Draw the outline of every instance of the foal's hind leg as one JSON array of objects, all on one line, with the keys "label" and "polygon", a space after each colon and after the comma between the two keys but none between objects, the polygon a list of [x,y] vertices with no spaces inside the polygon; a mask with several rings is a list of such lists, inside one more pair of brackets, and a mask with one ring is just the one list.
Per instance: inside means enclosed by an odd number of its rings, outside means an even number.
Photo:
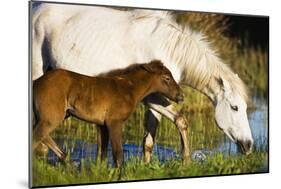
[{"label": "foal's hind leg", "polygon": [[107,150],[109,139],[109,135],[107,127],[104,125],[97,125],[97,161],[100,157],[101,160],[104,160],[106,158],[107,154]]},{"label": "foal's hind leg", "polygon": [[33,139],[32,144],[32,150],[34,151],[43,140],[44,140],[45,136],[50,135],[48,134],[52,131],[51,127],[52,128],[47,122],[39,121],[39,122],[35,128],[33,132],[32,139]]},{"label": "foal's hind leg", "polygon": [[37,148],[40,143],[42,144],[42,143],[46,145],[62,160],[66,159],[65,158],[65,154],[63,152],[57,145],[49,135],[56,127],[47,122],[41,121],[39,121],[39,122],[35,129],[33,133],[33,138],[32,149],[33,151]]},{"label": "foal's hind leg", "polygon": [[60,159],[61,160],[63,160],[64,162],[65,158],[65,154],[55,142],[48,134],[48,137],[47,135],[43,141],[43,143],[49,147]]},{"label": "foal's hind leg", "polygon": [[[32,149],[33,151],[37,148],[40,143],[44,141],[46,137],[48,137],[51,132],[55,129],[58,124],[51,124],[50,122],[46,121],[41,121],[41,119],[35,128],[33,132],[32,140],[33,138]],[[46,141],[51,141],[48,139],[46,139]]]}]

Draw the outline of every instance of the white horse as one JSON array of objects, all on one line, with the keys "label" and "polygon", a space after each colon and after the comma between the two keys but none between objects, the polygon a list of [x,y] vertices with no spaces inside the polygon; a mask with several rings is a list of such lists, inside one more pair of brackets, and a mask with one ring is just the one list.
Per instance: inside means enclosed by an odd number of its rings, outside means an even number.
[{"label": "white horse", "polygon": [[[139,10],[123,11],[107,8],[88,6],[67,5],[44,3],[32,11],[32,79],[34,80],[41,76],[49,68],[61,68],[92,76],[102,74],[114,69],[123,68],[137,62],[148,62],[153,59],[161,59],[171,71],[175,79],[182,84],[189,86],[207,95],[215,107],[215,119],[219,128],[247,154],[251,152],[253,144],[253,140],[246,112],[248,98],[245,86],[237,74],[233,73],[231,69],[223,63],[201,33],[191,31],[187,26],[181,27],[175,21],[170,12],[153,10]],[[153,95],[144,100],[150,108],[146,115],[144,145],[145,161],[149,162],[155,138],[156,129],[162,115],[167,117],[176,123],[181,135],[183,144],[183,159],[188,158],[189,154],[187,139],[186,126],[175,111],[168,101],[159,95]]]}]

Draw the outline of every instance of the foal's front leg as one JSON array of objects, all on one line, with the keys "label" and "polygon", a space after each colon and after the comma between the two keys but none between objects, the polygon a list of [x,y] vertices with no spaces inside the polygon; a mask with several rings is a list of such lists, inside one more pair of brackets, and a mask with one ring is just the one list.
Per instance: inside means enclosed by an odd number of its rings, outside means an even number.
[{"label": "foal's front leg", "polygon": [[121,166],[123,162],[123,155],[122,138],[122,121],[110,121],[110,122],[106,124],[106,125],[108,129],[110,141],[111,141],[113,158],[116,167],[121,167]]},{"label": "foal's front leg", "polygon": [[107,155],[107,151],[109,139],[109,135],[107,127],[104,125],[97,125],[97,160],[99,159],[103,160],[105,159]]}]

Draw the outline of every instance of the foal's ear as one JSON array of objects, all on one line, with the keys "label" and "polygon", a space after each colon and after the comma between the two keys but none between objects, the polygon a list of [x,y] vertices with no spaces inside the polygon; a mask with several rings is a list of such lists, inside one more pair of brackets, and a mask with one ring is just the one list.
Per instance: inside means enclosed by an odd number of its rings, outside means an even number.
[{"label": "foal's ear", "polygon": [[154,73],[155,73],[159,72],[163,70],[164,66],[162,62],[158,60],[152,60],[154,61],[149,62],[151,63],[143,64],[143,68],[149,72]]}]

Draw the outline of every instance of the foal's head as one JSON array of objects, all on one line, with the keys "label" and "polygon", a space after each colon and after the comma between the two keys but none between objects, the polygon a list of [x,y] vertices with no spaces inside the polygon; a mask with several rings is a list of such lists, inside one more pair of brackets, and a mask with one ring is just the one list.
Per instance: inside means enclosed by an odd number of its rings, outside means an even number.
[{"label": "foal's head", "polygon": [[154,60],[149,63],[141,65],[148,72],[153,74],[153,81],[152,85],[154,90],[162,94],[172,100],[178,103],[182,102],[184,99],[183,93],[179,86],[174,79],[170,71],[165,67],[161,61],[157,60]]}]

